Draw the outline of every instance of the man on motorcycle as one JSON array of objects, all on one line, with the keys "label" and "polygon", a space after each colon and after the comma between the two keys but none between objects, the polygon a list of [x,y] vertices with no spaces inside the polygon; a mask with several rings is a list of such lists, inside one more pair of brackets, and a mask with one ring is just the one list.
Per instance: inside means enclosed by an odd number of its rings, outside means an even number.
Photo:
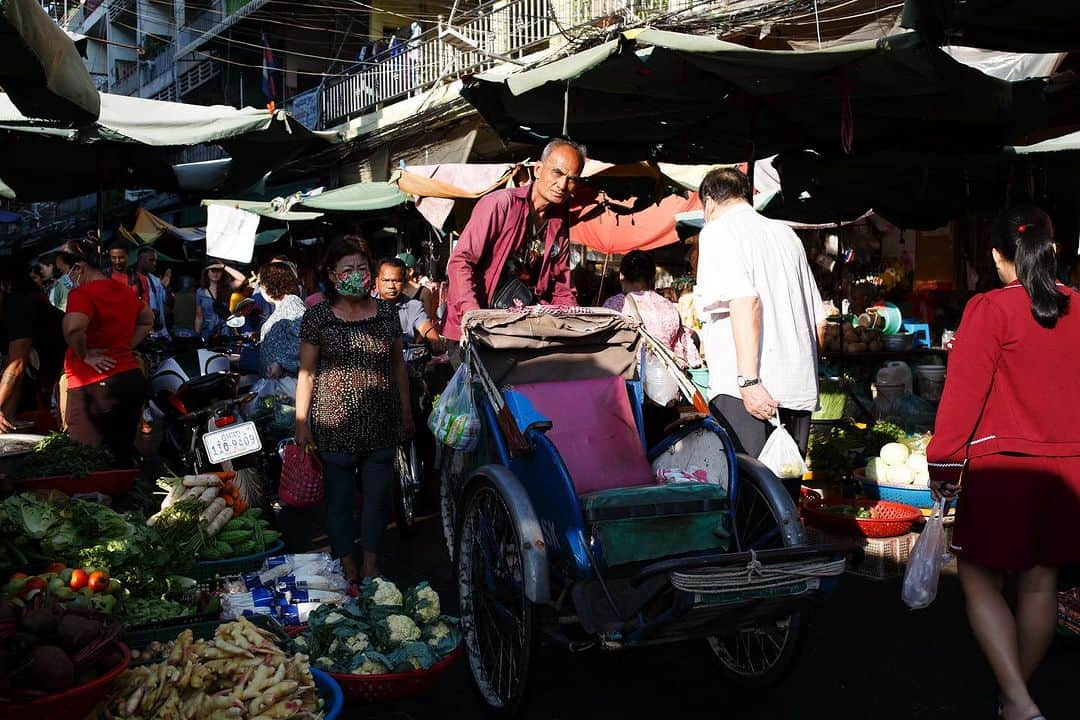
[{"label": "man on motorcycle", "polygon": [[395,305],[398,309],[405,346],[427,343],[434,354],[443,350],[443,341],[420,301],[404,295],[403,290],[407,282],[407,267],[401,259],[394,257],[381,260],[377,272],[377,291],[380,298]]}]

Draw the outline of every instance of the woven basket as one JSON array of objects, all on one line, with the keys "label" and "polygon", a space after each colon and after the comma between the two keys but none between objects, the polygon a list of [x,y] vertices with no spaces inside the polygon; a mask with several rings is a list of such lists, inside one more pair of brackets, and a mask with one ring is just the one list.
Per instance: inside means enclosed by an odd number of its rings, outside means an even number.
[{"label": "woven basket", "polygon": [[374,675],[359,675],[344,673],[329,673],[341,686],[346,702],[388,702],[415,696],[429,691],[463,653],[460,646],[450,654],[426,670],[416,670],[411,672]]},{"label": "woven basket", "polygon": [[[914,522],[923,516],[918,509],[905,504],[887,501],[867,500],[845,500],[826,504],[822,502],[806,502],[803,506],[803,514],[808,523],[837,534],[873,538],[886,538],[899,536],[908,532]],[[852,506],[858,509],[869,508],[872,518],[859,518],[828,511],[827,507],[838,505]]]}]

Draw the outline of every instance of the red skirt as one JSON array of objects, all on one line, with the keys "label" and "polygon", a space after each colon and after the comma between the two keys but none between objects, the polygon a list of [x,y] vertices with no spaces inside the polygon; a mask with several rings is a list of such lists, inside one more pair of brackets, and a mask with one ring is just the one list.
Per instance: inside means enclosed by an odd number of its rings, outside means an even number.
[{"label": "red skirt", "polygon": [[956,553],[980,565],[994,569],[1020,571],[1039,565],[1055,567],[1080,561],[1080,457],[1042,457],[999,454],[971,459],[969,463],[957,504],[956,518],[952,545]]}]

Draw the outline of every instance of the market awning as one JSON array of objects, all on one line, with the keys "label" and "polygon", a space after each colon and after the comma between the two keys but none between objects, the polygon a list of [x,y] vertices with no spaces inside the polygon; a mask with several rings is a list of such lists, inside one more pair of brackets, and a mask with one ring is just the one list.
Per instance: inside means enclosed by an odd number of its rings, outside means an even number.
[{"label": "market awning", "polygon": [[26,115],[73,123],[88,123],[97,119],[100,111],[100,100],[83,60],[71,39],[49,16],[37,0],[0,0],[0,86]]},{"label": "market awning", "polygon": [[[164,190],[180,191],[191,188],[189,174],[173,168],[181,149],[197,145],[218,144],[230,157],[224,170],[217,166],[211,175],[220,185],[205,191],[245,187],[314,146],[318,146],[332,138],[324,133],[312,133],[283,111],[271,113],[263,109],[190,105],[101,93],[101,113],[98,121],[82,127],[28,117],[21,113],[8,96],[0,92],[0,152],[5,158],[4,177],[23,200],[58,199],[91,193],[98,189],[143,187]],[[203,173],[198,185],[206,183]]]},{"label": "market awning", "polygon": [[491,71],[467,81],[462,93],[503,137],[533,144],[550,137],[568,136],[589,146],[591,155],[613,161],[651,159],[675,162],[738,162],[804,147],[839,152],[905,147],[926,149],[1000,146],[1015,140],[1046,116],[1042,82],[1010,83],[992,78],[958,62],[912,33],[810,51],[770,51],[753,49],[708,37],[653,30],[625,33],[617,39],[564,59],[516,74]]},{"label": "market awning", "polygon": [[332,212],[368,212],[387,209],[404,204],[408,197],[400,191],[396,183],[380,182],[351,184],[302,199],[297,206],[305,209]]},{"label": "market awning", "polygon": [[204,206],[221,205],[232,207],[254,213],[265,218],[287,222],[314,220],[323,216],[322,212],[305,212],[284,209],[283,205],[265,201],[257,201],[226,199],[205,199],[200,203]]},{"label": "market awning", "polygon": [[1020,155],[1048,153],[1080,151],[1080,131],[1033,144],[1007,147],[1006,151]]},{"label": "market awning", "polygon": [[1076,0],[905,0],[901,23],[903,27],[917,30],[932,43],[940,45],[950,44],[1018,52],[1060,52],[1080,50],[1080,30]]}]

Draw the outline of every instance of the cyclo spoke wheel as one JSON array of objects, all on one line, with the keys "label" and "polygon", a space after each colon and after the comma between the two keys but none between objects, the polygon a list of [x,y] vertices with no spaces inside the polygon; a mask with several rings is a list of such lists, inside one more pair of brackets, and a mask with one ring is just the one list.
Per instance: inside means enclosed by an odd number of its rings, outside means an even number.
[{"label": "cyclo spoke wheel", "polygon": [[[780,681],[792,668],[801,648],[802,634],[802,618],[800,612],[785,616],[761,621],[755,625],[741,628],[729,635],[708,637],[708,644],[716,656],[722,675],[745,687],[757,688],[770,687]],[[753,478],[747,474],[739,489],[734,514],[734,539],[737,551],[784,548],[789,536],[781,531],[783,517],[797,517],[797,512],[790,497],[777,481],[779,492],[769,493]]]},{"label": "cyclo spoke wheel", "polygon": [[534,645],[534,607],[525,595],[521,551],[523,539],[502,496],[492,482],[482,481],[470,493],[463,505],[458,551],[458,574],[462,629],[471,671],[477,690],[488,707],[497,714],[509,716],[515,714],[525,693]]},{"label": "cyclo spoke wheel", "polygon": [[420,471],[418,457],[414,442],[409,442],[398,446],[395,458],[395,466],[398,474],[399,482],[395,491],[395,502],[396,526],[401,535],[407,537],[412,535],[415,527],[415,505],[419,490]]}]

